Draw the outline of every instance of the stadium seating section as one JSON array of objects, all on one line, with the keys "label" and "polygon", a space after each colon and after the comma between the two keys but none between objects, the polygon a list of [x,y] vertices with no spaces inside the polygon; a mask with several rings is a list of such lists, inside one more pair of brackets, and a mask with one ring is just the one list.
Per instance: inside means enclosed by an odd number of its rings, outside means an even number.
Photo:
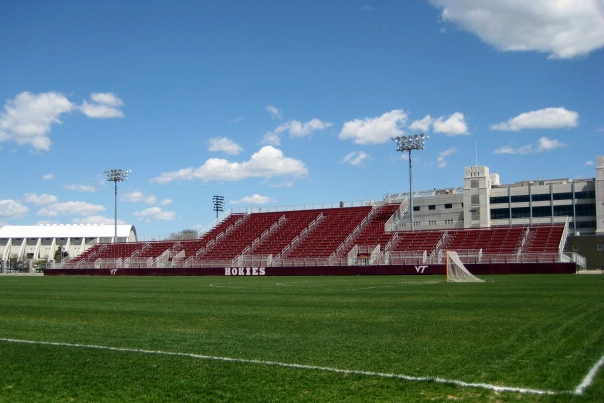
[{"label": "stadium seating section", "polygon": [[346,259],[357,247],[395,254],[413,253],[434,256],[443,250],[455,250],[463,257],[464,251],[486,257],[493,256],[529,254],[557,254],[564,242],[564,225],[546,225],[438,230],[402,231],[386,231],[386,224],[399,208],[399,204],[385,204],[376,206],[348,207],[289,211],[230,214],[211,230],[195,240],[169,240],[148,242],[97,244],[69,262],[69,267],[87,267],[105,262],[124,267],[160,267],[160,261],[167,267],[184,266],[227,265],[237,260],[258,258],[264,264],[302,261],[306,259],[319,259],[323,264],[329,259]]}]

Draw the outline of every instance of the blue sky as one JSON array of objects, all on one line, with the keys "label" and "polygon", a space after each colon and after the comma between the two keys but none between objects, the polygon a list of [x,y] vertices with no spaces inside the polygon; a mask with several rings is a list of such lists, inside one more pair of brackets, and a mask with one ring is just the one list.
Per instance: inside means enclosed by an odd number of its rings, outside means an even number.
[{"label": "blue sky", "polygon": [[0,192],[0,225],[113,223],[114,192],[103,171],[116,168],[132,170],[127,181],[118,184],[118,221],[136,226],[140,238],[149,239],[188,229],[200,229],[214,221],[212,195],[224,195],[226,210],[382,199],[385,193],[408,191],[407,157],[398,151],[390,137],[423,132],[429,136],[424,150],[413,152],[413,183],[416,190],[462,185],[463,168],[478,163],[499,174],[503,183],[539,178],[593,178],[597,155],[604,155],[604,4],[603,0],[561,1],[447,0],[387,1],[367,0],[241,1],[77,1],[7,0],[0,3],[0,167],[4,175]]}]

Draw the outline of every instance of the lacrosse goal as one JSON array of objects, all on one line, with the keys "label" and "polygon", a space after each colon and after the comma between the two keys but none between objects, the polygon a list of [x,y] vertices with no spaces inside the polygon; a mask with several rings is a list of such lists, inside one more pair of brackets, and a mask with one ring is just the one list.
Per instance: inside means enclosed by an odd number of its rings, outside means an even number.
[{"label": "lacrosse goal", "polygon": [[484,282],[484,280],[478,278],[471,274],[464,265],[458,255],[456,251],[446,251],[446,258],[447,282]]}]

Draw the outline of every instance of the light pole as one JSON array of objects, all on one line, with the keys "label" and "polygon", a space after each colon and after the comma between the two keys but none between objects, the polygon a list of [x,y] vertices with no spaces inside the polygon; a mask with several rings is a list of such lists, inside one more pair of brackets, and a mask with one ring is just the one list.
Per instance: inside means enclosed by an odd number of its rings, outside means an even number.
[{"label": "light pole", "polygon": [[213,209],[216,213],[216,218],[218,218],[219,212],[223,212],[224,210],[224,196],[214,195],[213,198]]},{"label": "light pole", "polygon": [[130,170],[116,169],[109,170],[104,171],[107,176],[108,181],[114,182],[115,186],[114,201],[114,236],[113,243],[117,243],[117,183],[119,182],[126,181],[129,173],[131,172]]},{"label": "light pole", "polygon": [[412,165],[411,150],[417,150],[424,149],[425,145],[425,140],[429,138],[429,137],[422,133],[413,135],[392,137],[392,138],[397,144],[397,151],[403,152],[408,150],[409,168],[409,189],[410,209],[411,215],[410,213],[411,228],[412,232],[414,229],[414,214],[413,205],[412,182]]}]

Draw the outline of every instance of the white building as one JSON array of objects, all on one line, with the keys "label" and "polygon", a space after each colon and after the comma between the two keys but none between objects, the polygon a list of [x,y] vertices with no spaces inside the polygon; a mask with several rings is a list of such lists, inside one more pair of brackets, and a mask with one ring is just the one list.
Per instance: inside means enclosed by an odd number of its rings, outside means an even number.
[{"label": "white building", "polygon": [[[33,261],[54,261],[59,255],[73,257],[82,253],[96,243],[105,242],[112,242],[115,235],[115,225],[47,225],[25,226],[12,226],[8,225],[0,228],[0,256],[2,267],[8,267],[10,262]],[[117,242],[136,242],[137,238],[135,227],[131,225],[117,225]]]},{"label": "white building", "polygon": [[[465,168],[463,183],[463,187],[439,189],[414,193],[413,204],[413,213],[414,229],[481,228],[499,226],[568,223],[571,235],[604,235],[604,156],[597,157],[596,178],[584,179],[543,179],[527,180],[510,184],[501,184],[499,175],[491,173],[487,166],[474,166]],[[403,230],[411,228],[410,214],[405,214],[399,222],[396,229]],[[389,195],[390,199],[409,199],[407,195]]]}]

